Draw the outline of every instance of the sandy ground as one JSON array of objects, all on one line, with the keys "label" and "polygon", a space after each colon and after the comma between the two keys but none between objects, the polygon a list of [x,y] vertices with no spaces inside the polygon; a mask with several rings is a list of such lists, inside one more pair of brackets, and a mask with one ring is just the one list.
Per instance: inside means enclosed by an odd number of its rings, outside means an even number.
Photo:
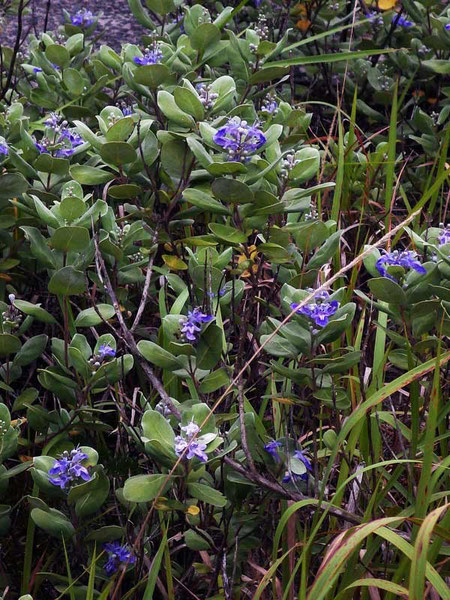
[{"label": "sandy ground", "polygon": [[[30,13],[25,20],[24,31],[32,30],[38,33],[43,31],[47,6],[50,1],[50,9],[47,30],[53,30],[63,23],[63,8],[72,14],[81,8],[87,8],[95,14],[103,13],[100,18],[97,32],[104,33],[99,43],[106,43],[116,48],[120,46],[120,41],[127,41],[131,43],[139,43],[141,34],[146,32],[135,20],[129,9],[127,0],[30,0]],[[14,41],[17,31],[17,21],[12,17],[6,24],[4,31],[0,33],[0,41],[9,45]]]}]

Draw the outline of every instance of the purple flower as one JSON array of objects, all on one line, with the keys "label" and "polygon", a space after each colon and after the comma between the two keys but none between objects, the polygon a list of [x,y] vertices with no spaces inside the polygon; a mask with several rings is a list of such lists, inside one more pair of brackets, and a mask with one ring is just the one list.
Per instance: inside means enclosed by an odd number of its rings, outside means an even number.
[{"label": "purple flower", "polygon": [[44,123],[47,127],[54,129],[58,129],[60,125],[62,120],[61,116],[54,112],[52,112],[49,117],[48,117]]},{"label": "purple flower", "polygon": [[250,155],[257,151],[266,141],[266,137],[256,124],[249,126],[246,120],[242,120],[238,117],[234,117],[229,119],[227,124],[219,129],[213,138],[213,141],[227,151],[229,161],[246,162],[250,161]]},{"label": "purple flower", "polygon": [[180,428],[181,430],[189,439],[196,435],[200,430],[200,428],[194,421],[190,421],[187,426],[181,426]]},{"label": "purple flower", "polygon": [[67,451],[63,452],[59,459],[55,460],[53,467],[48,472],[50,482],[64,490],[65,490],[72,485],[76,485],[82,483],[82,481],[89,481],[91,477],[86,467],[81,464],[82,461],[88,458],[88,455],[78,449],[74,449],[70,453]]},{"label": "purple flower", "polygon": [[81,9],[74,15],[70,17],[71,23],[72,25],[80,27],[90,27],[94,23],[96,18],[91,11],[85,9]]},{"label": "purple flower", "polygon": [[118,541],[104,544],[103,547],[108,554],[108,560],[104,566],[106,573],[110,576],[115,573],[122,564],[134,564],[136,561],[136,557],[132,555],[131,551],[127,545],[121,545]]},{"label": "purple flower", "polygon": [[174,441],[175,441],[174,449],[177,456],[180,456],[184,451],[187,448],[186,458],[190,460],[195,457],[199,459],[202,462],[206,462],[208,459],[207,455],[204,451],[206,450],[207,445],[200,440],[195,440],[189,441],[180,436],[176,436]]},{"label": "purple flower", "polygon": [[0,142],[0,155],[8,156],[9,152],[9,150],[8,145],[4,142]]},{"label": "purple flower", "polygon": [[147,48],[143,57],[135,56],[133,59],[134,63],[140,65],[151,65],[156,64],[161,62],[163,55],[160,48],[158,44],[154,44],[152,48]]},{"label": "purple flower", "polygon": [[116,352],[114,348],[113,348],[108,344],[101,344],[98,350],[98,356],[103,359],[111,357],[112,358],[116,357]]},{"label": "purple flower", "polygon": [[276,114],[278,111],[278,102],[272,97],[267,97],[262,104],[261,110],[266,112],[270,114]]},{"label": "purple flower", "polygon": [[382,26],[384,24],[383,17],[381,14],[374,11],[371,11],[366,14],[366,18],[370,20],[372,25],[376,27],[378,26]]},{"label": "purple flower", "polygon": [[34,74],[39,73],[43,71],[42,68],[38,67],[33,67],[33,72],[36,73]]},{"label": "purple flower", "polygon": [[394,24],[399,26],[401,27],[408,28],[414,26],[414,23],[408,20],[402,16],[394,15],[393,14],[392,20]]},{"label": "purple flower", "polygon": [[214,317],[210,315],[203,313],[200,308],[196,307],[193,311],[188,311],[188,315],[182,319],[180,319],[181,329],[181,333],[184,338],[189,342],[193,342],[197,341],[198,334],[201,330],[201,324],[211,321]]},{"label": "purple flower", "polygon": [[413,269],[421,274],[426,274],[426,270],[417,259],[417,254],[412,251],[401,251],[395,250],[391,252],[387,252],[377,260],[375,266],[381,275],[395,281],[395,278],[389,274],[386,267],[393,266],[402,267],[405,269]]},{"label": "purple flower", "polygon": [[44,138],[42,138],[42,139],[39,143],[36,139],[34,142],[34,147],[38,150],[40,154],[49,154],[50,152],[46,146],[50,144],[49,143],[48,139]]},{"label": "purple flower", "polygon": [[448,244],[450,244],[450,225],[447,225],[446,227],[441,230],[441,232],[438,237],[438,245],[441,246]]},{"label": "purple flower", "polygon": [[280,462],[280,458],[277,449],[282,446],[282,443],[278,441],[272,441],[264,445],[264,450],[266,450],[272,457],[276,462]]},{"label": "purple flower", "polygon": [[[335,300],[329,301],[329,296],[328,292],[324,291],[314,296],[314,302],[308,304],[296,310],[297,314],[302,314],[313,320],[317,326],[323,327],[327,325],[331,316],[334,315],[339,307],[339,303]],[[297,303],[293,303],[290,305],[291,309],[296,309],[300,305]]]},{"label": "purple flower", "polygon": [[450,31],[450,23],[449,23],[445,25],[445,29],[448,31]]}]

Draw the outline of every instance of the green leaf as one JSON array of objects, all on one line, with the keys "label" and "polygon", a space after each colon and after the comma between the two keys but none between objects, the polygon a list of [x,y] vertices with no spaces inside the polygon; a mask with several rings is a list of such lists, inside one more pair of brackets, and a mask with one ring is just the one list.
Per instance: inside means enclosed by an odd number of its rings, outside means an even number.
[{"label": "green leaf", "polygon": [[100,185],[108,182],[114,179],[115,175],[96,167],[92,167],[87,165],[75,165],[70,168],[70,174],[73,179],[83,185]]},{"label": "green leaf", "polygon": [[99,510],[108,497],[109,493],[110,485],[109,479],[101,466],[97,466],[93,476],[90,481],[86,482],[71,489],[68,498],[69,502],[75,501],[75,512],[77,516],[82,518],[93,514]]},{"label": "green leaf", "polygon": [[222,336],[222,331],[216,324],[210,324],[202,333],[196,350],[197,364],[198,368],[208,370],[210,370],[214,368],[221,358],[223,341]]},{"label": "green leaf", "polygon": [[307,269],[314,269],[319,268],[323,266],[328,262],[338,249],[340,240],[342,236],[342,232],[338,231],[329,236],[325,243],[320,247],[309,261],[307,265]]},{"label": "green leaf", "polygon": [[66,67],[70,61],[70,55],[68,51],[64,46],[57,44],[50,44],[45,50],[45,54],[48,60],[52,63],[62,68]]},{"label": "green leaf", "polygon": [[126,142],[117,141],[115,142],[108,142],[102,145],[100,152],[101,157],[105,162],[116,166],[120,166],[134,162],[137,158],[136,152],[132,146]]},{"label": "green leaf", "polygon": [[98,529],[91,531],[85,536],[84,541],[88,542],[91,541],[101,543],[117,540],[122,538],[124,534],[124,528],[120,526],[116,525],[106,525],[108,526],[103,526]]},{"label": "green leaf", "polygon": [[54,158],[48,154],[44,153],[38,156],[34,163],[34,166],[37,171],[59,175],[64,175],[68,173],[69,167],[69,162],[67,159],[59,158]]},{"label": "green leaf", "polygon": [[45,239],[38,229],[34,227],[23,226],[20,228],[24,231],[26,239],[30,242],[31,248],[31,253],[44,267],[55,268],[53,256],[51,251],[47,244]]},{"label": "green leaf", "polygon": [[160,15],[164,16],[174,11],[175,11],[175,5],[173,0],[145,0],[148,8],[152,11]]},{"label": "green leaf", "polygon": [[221,34],[219,28],[215,25],[211,23],[202,23],[196,28],[190,38],[192,48],[199,51],[203,51],[210,46],[217,43],[221,39]]},{"label": "green leaf", "polygon": [[270,66],[265,68],[259,69],[254,73],[250,76],[249,83],[252,85],[263,83],[274,80],[275,79],[279,80],[280,79],[289,73],[289,67]]},{"label": "green leaf", "polygon": [[67,266],[60,269],[54,273],[49,282],[48,287],[49,292],[58,295],[74,295],[83,293],[86,288],[86,282],[84,273],[75,269],[71,266]]},{"label": "green leaf", "polygon": [[108,130],[106,134],[106,138],[107,142],[119,141],[123,141],[127,139],[133,131],[134,127],[134,121],[132,117],[126,117],[120,119],[111,126]]},{"label": "green leaf", "polygon": [[113,317],[115,313],[114,307],[110,305],[106,304],[97,304],[95,308],[89,308],[82,311],[78,314],[75,320],[75,325],[78,327],[88,327],[95,326],[101,324],[105,320],[107,321]]},{"label": "green leaf", "polygon": [[19,366],[24,366],[30,363],[42,355],[47,344],[48,336],[44,334],[40,334],[33,337],[26,341],[22,347],[16,355],[14,359],[14,365]]},{"label": "green leaf", "polygon": [[140,186],[133,184],[122,184],[108,187],[108,196],[112,197],[112,198],[121,200],[128,199],[133,199],[142,194],[142,189]]},{"label": "green leaf", "polygon": [[41,321],[45,323],[56,323],[56,319],[49,313],[39,305],[36,305],[24,300],[15,299],[14,306],[25,314],[32,316]]},{"label": "green leaf", "polygon": [[50,239],[50,244],[55,249],[66,253],[70,251],[76,252],[80,252],[86,249],[90,241],[89,233],[87,229],[83,227],[71,226],[57,228]]},{"label": "green leaf", "polygon": [[164,115],[171,121],[185,128],[193,128],[195,124],[194,120],[190,115],[179,108],[175,101],[174,97],[168,92],[162,90],[158,92],[157,99],[158,106]]},{"label": "green leaf", "polygon": [[242,232],[230,226],[216,223],[209,223],[208,227],[213,234],[218,238],[223,241],[228,242],[231,244],[236,244],[245,243],[247,240],[247,236]]},{"label": "green leaf", "polygon": [[140,353],[144,356],[144,358],[153,364],[164,369],[173,370],[179,369],[182,365],[175,356],[155,343],[147,340],[141,340],[137,345]]},{"label": "green leaf", "polygon": [[206,485],[197,483],[190,483],[187,487],[190,495],[206,503],[219,507],[223,507],[227,504],[227,500],[223,494],[217,490]]},{"label": "green leaf", "polygon": [[228,373],[225,368],[221,368],[207,375],[202,381],[199,389],[201,393],[206,394],[214,392],[223,387],[227,386],[230,381],[230,377]]},{"label": "green leaf", "polygon": [[22,346],[21,342],[19,338],[13,335],[6,333],[0,333],[0,357],[4,357],[11,354],[15,354],[19,351]]},{"label": "green leaf", "polygon": [[247,172],[245,165],[239,162],[229,161],[231,162],[214,162],[208,165],[206,168],[209,173],[214,176],[218,176],[230,174],[233,175]]},{"label": "green leaf", "polygon": [[176,87],[173,94],[176,103],[180,109],[189,114],[193,116],[198,121],[204,119],[204,108],[197,95],[194,94],[190,89],[182,87]]},{"label": "green leaf", "polygon": [[170,72],[166,65],[160,64],[155,64],[153,65],[143,65],[136,68],[134,72],[134,79],[136,83],[147,86],[151,89],[156,89],[170,77]]},{"label": "green leaf", "polygon": [[46,511],[39,508],[33,508],[31,512],[31,518],[35,524],[51,536],[55,537],[60,541],[62,536],[66,539],[73,537],[75,530],[71,522],[67,519],[63,513],[55,509],[50,509]]},{"label": "green leaf", "polygon": [[80,96],[83,92],[85,85],[84,79],[81,75],[76,69],[72,68],[68,68],[64,70],[63,77],[63,81],[72,96],[76,97]]},{"label": "green leaf", "polygon": [[205,211],[208,211],[214,214],[229,215],[230,213],[229,209],[213,198],[200,190],[193,188],[189,188],[183,191],[183,199],[187,201],[197,207]]},{"label": "green leaf", "polygon": [[254,201],[254,195],[250,188],[244,183],[236,179],[232,179],[222,177],[215,180],[212,185],[212,190],[215,196],[227,204],[228,202],[237,204],[250,203]]},{"label": "green leaf", "polygon": [[448,60],[429,59],[421,61],[421,65],[429,69],[434,72],[439,74],[446,75],[450,74],[450,64]]},{"label": "green leaf", "polygon": [[80,217],[84,213],[86,209],[86,205],[84,201],[80,198],[75,196],[68,196],[63,198],[61,202],[59,207],[59,211],[63,219],[70,222]]},{"label": "green leaf", "polygon": [[149,440],[154,440],[158,442],[163,446],[168,446],[173,449],[175,435],[171,426],[165,417],[155,410],[147,410],[142,417],[142,423],[141,423],[144,436]]},{"label": "green leaf", "polygon": [[167,475],[157,474],[152,474],[150,475],[136,475],[126,480],[124,485],[123,494],[126,500],[130,502],[149,502],[159,495],[164,493],[171,484],[171,477],[168,478]]},{"label": "green leaf", "polygon": [[8,200],[19,196],[23,193],[29,188],[29,184],[22,174],[18,173],[6,173],[0,177],[0,199],[4,199]]},{"label": "green leaf", "polygon": [[[209,550],[211,547],[211,543],[206,539],[195,531],[188,529],[184,534],[184,538],[187,548],[198,551],[205,550]],[[204,531],[205,538],[209,538],[209,535]]]},{"label": "green leaf", "polygon": [[399,284],[386,277],[379,277],[368,281],[368,285],[370,290],[374,295],[378,299],[392,304],[407,305],[407,299],[404,291]]}]

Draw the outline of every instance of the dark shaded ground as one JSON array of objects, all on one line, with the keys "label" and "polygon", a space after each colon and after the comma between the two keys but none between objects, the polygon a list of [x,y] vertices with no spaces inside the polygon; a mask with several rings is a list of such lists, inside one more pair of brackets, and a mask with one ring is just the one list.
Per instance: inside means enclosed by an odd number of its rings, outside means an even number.
[{"label": "dark shaded ground", "polygon": [[[67,10],[70,14],[74,14],[81,8],[87,8],[95,14],[103,13],[100,19],[96,34],[104,33],[98,43],[106,43],[118,49],[121,42],[139,43],[141,34],[148,32],[137,23],[130,11],[127,0],[31,0],[29,5],[30,13],[25,19],[24,32],[30,31],[38,34],[44,30],[45,18],[48,4],[50,6],[47,27],[47,31],[54,30],[64,22],[63,9]],[[0,41],[9,45],[13,44],[17,31],[17,18],[11,17],[7,23],[4,31],[0,33]]]}]

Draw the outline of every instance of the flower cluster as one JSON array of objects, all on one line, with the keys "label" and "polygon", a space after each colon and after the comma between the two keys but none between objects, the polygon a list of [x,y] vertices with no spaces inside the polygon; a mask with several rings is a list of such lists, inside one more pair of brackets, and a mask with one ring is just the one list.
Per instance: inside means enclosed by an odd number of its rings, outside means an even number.
[{"label": "flower cluster", "polygon": [[[329,293],[325,291],[318,293],[314,298],[314,301],[301,307],[296,310],[297,314],[302,314],[314,321],[317,326],[323,327],[327,325],[331,316],[334,315],[339,307],[339,302],[335,300],[329,301]],[[292,310],[296,309],[300,305],[297,303],[293,303],[290,305]]]},{"label": "flower cluster", "polygon": [[278,103],[274,97],[273,95],[268,94],[265,98],[262,103],[261,110],[268,113],[272,115],[275,115],[278,111]]},{"label": "flower cluster", "polygon": [[20,326],[22,320],[22,316],[19,310],[15,308],[14,304],[15,298],[15,294],[9,294],[8,298],[10,302],[10,306],[8,306],[6,310],[1,313],[4,328],[5,326],[12,330]]},{"label": "flower cluster", "polygon": [[401,251],[395,250],[391,252],[387,252],[376,261],[375,267],[381,275],[395,281],[394,277],[388,273],[387,267],[392,266],[397,267],[401,267],[405,269],[412,269],[421,274],[426,274],[426,270],[417,259],[417,254],[412,251]]},{"label": "flower cluster", "polygon": [[85,9],[80,9],[75,15],[71,16],[71,24],[75,26],[86,28],[90,27],[94,23],[96,19],[95,15],[89,10]]},{"label": "flower cluster", "polygon": [[196,90],[199,96],[200,101],[206,110],[211,109],[214,105],[214,104],[218,97],[218,93],[212,92],[211,93],[210,86],[203,83],[196,84]]},{"label": "flower cluster", "polygon": [[83,481],[90,481],[91,477],[86,467],[81,464],[83,460],[87,459],[89,456],[77,448],[73,450],[69,453],[68,451],[63,452],[59,459],[55,460],[53,467],[48,472],[52,484],[59,487],[64,490]]},{"label": "flower cluster", "polygon": [[450,224],[448,224],[444,227],[442,224],[442,228],[440,233],[438,237],[438,245],[441,246],[448,244],[450,244]]},{"label": "flower cluster", "polygon": [[97,354],[94,355],[89,359],[89,363],[93,370],[97,370],[101,365],[105,361],[111,358],[115,358],[116,354],[116,350],[108,344],[101,344],[98,350]]},{"label": "flower cluster", "polygon": [[68,123],[61,118],[57,113],[51,113],[49,117],[44,123],[50,132],[39,141],[35,140],[35,148],[42,154],[51,154],[57,158],[67,158],[73,155],[76,148],[85,142],[80,135],[67,127]]},{"label": "flower cluster", "polygon": [[122,545],[118,542],[110,542],[112,543],[107,543],[103,546],[108,555],[108,559],[104,566],[105,571],[109,576],[115,573],[121,565],[132,564],[136,563],[136,557],[132,555],[131,551],[127,545]]},{"label": "flower cluster", "polygon": [[9,150],[8,145],[4,142],[0,142],[0,155],[8,156],[9,152]]},{"label": "flower cluster", "polygon": [[185,451],[187,447],[186,458],[190,460],[195,457],[199,459],[202,462],[206,462],[208,458],[205,452],[207,445],[199,439],[193,439],[193,437],[197,435],[200,430],[199,426],[192,421],[188,425],[179,427],[184,435],[182,436],[176,436],[174,441],[175,443],[174,449],[178,457]]},{"label": "flower cluster", "polygon": [[414,26],[413,22],[406,19],[406,18],[402,16],[394,15],[392,18],[392,22],[396,25],[405,28],[409,28]]},{"label": "flower cluster", "polygon": [[247,121],[242,120],[238,117],[234,117],[229,119],[227,124],[219,129],[213,138],[213,141],[227,151],[228,155],[228,160],[239,162],[249,162],[250,156],[265,144],[266,138],[264,134],[258,127],[256,123],[252,126],[248,125]]},{"label": "flower cluster", "polygon": [[143,56],[134,56],[133,60],[135,64],[142,66],[143,65],[151,65],[156,64],[161,62],[163,55],[161,50],[159,44],[155,43],[152,48],[146,48]]},{"label": "flower cluster", "polygon": [[189,342],[196,342],[198,334],[201,330],[201,326],[203,323],[207,323],[211,321],[214,317],[210,315],[203,313],[200,308],[196,307],[193,311],[188,311],[188,315],[182,319],[180,319],[181,331],[182,336]]}]

